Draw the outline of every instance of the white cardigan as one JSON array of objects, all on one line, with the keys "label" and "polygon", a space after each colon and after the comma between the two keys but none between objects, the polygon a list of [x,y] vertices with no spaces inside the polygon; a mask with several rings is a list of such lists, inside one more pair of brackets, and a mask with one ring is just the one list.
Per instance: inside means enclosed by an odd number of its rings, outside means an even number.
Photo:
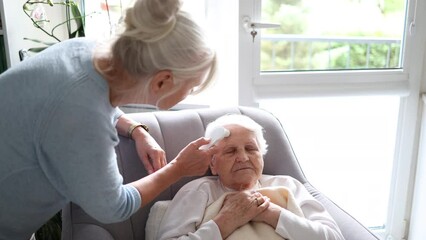
[{"label": "white cardigan", "polygon": [[[159,239],[222,239],[220,233],[219,228],[213,220],[202,223],[203,217],[206,209],[210,205],[224,194],[231,191],[223,186],[216,176],[210,176],[197,179],[189,183],[182,187],[168,206],[161,220],[159,218],[156,223],[148,224],[146,230],[148,235],[151,227],[157,224]],[[324,208],[321,203],[314,199],[300,182],[293,178],[288,176],[273,176],[263,175],[255,189],[266,187],[281,186],[288,188],[293,195],[296,202],[299,206],[303,213],[304,217],[300,217],[284,208],[281,212],[280,217],[275,232],[284,239],[298,240],[315,239],[317,240],[344,239],[336,223]]]}]

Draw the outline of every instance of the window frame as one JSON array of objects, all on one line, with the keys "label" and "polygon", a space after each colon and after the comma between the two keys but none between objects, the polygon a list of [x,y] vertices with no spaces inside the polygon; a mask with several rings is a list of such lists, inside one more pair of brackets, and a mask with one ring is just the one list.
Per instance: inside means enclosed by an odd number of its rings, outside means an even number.
[{"label": "window frame", "polygon": [[[407,34],[411,21],[407,21],[405,28],[405,36],[402,42],[405,50],[402,54],[402,69],[396,69],[365,70],[321,71],[281,72],[260,72],[260,46],[261,32],[259,31],[253,42],[252,36],[242,27],[244,23],[243,19],[248,16],[255,22],[261,22],[261,0],[249,0],[240,2],[239,8],[240,12],[239,17],[240,24],[239,35],[239,57],[240,61],[239,76],[239,86],[245,89],[240,92],[239,103],[256,106],[255,100],[269,98],[284,97],[288,97],[332,95],[344,95],[353,94],[357,95],[370,94],[390,94],[394,95],[407,96],[410,91],[409,87],[410,83],[409,75],[411,50],[410,49],[410,43],[415,36]],[[407,19],[413,19],[415,7],[415,0],[408,0],[407,12]],[[250,85],[251,87],[244,87],[244,85]],[[251,68],[251,72],[246,70]]]}]

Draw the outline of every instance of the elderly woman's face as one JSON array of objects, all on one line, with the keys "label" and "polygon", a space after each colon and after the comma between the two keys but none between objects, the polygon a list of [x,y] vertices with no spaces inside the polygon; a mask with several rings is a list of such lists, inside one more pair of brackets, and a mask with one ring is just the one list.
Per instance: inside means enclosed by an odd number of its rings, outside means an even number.
[{"label": "elderly woman's face", "polygon": [[263,169],[263,157],[261,153],[254,133],[238,125],[229,125],[225,127],[230,131],[230,136],[221,141],[217,145],[219,152],[214,157],[211,164],[212,173],[218,175],[223,185],[234,190],[242,190],[252,188],[261,176]]}]

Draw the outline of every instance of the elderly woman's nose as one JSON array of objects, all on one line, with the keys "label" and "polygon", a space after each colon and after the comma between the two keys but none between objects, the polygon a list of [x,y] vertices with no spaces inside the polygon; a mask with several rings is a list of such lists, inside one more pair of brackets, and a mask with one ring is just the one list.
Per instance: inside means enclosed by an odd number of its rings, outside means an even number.
[{"label": "elderly woman's nose", "polygon": [[241,150],[237,152],[237,161],[244,162],[242,161],[247,161],[249,160],[248,153],[247,155],[246,151]]}]

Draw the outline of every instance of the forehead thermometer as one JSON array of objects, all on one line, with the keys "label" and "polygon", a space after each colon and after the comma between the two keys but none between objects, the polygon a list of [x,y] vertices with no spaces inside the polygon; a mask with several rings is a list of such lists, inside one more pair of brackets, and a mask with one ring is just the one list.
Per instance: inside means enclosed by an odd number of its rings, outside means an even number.
[{"label": "forehead thermometer", "polygon": [[[210,143],[202,146],[201,145],[200,150],[204,150],[208,149],[216,144],[217,142],[230,135],[230,131],[227,129],[223,127],[215,127],[210,134],[209,139],[210,137]],[[208,137],[207,135],[206,137]]]}]

